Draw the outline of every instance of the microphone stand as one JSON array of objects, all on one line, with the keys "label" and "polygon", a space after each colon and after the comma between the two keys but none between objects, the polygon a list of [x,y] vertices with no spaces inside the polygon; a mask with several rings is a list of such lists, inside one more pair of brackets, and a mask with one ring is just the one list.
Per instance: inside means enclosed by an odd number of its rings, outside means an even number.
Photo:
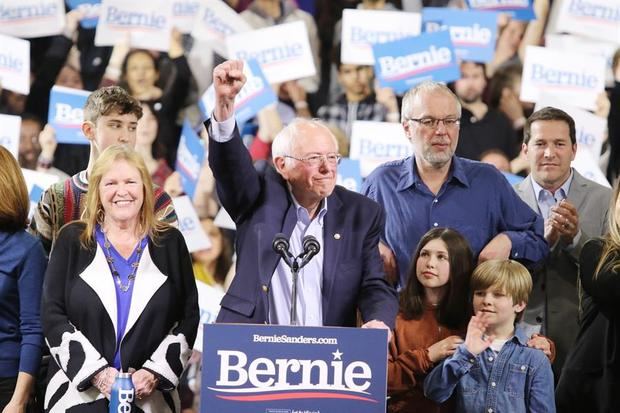
[{"label": "microphone stand", "polygon": [[290,325],[297,325],[297,307],[296,309],[297,287],[298,275],[300,268],[298,261],[299,256],[292,260],[290,267],[292,275],[291,303],[290,314]]}]

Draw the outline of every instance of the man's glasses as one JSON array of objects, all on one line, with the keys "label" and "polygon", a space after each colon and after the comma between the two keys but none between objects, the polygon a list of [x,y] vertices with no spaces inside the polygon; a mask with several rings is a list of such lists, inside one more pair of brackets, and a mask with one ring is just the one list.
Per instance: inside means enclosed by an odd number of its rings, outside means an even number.
[{"label": "man's glasses", "polygon": [[439,122],[442,122],[445,128],[454,128],[460,125],[460,119],[456,118],[450,118],[438,119],[430,117],[424,118],[408,118],[407,121],[413,121],[418,123],[424,127],[430,129],[437,129],[439,125]]},{"label": "man's glasses", "polygon": [[304,158],[298,158],[293,156],[287,155],[282,156],[285,158],[290,158],[299,161],[303,162],[312,167],[316,167],[320,166],[325,162],[330,165],[335,165],[339,164],[342,157],[338,154],[329,154],[325,155],[321,154],[317,154],[315,155],[311,155]]}]

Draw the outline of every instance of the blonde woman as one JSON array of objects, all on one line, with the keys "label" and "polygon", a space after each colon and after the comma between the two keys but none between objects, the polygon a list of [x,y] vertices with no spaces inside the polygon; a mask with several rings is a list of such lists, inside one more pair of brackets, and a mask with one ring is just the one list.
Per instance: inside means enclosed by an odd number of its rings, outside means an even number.
[{"label": "blonde woman", "polygon": [[616,186],[611,199],[608,234],[602,238],[594,239],[585,244],[580,255],[580,277],[583,293],[581,300],[582,312],[580,322],[580,330],[572,350],[568,357],[556,390],[557,409],[561,412],[620,412],[620,205],[619,201],[620,186]]},{"label": "blonde woman", "polygon": [[50,365],[45,403],[46,412],[62,412],[74,408],[95,412],[107,412],[110,390],[118,371],[132,372],[137,408],[145,412],[179,412],[178,381],[191,353],[199,319],[196,288],[192,271],[190,256],[180,231],[155,219],[153,190],[150,175],[140,155],[129,147],[116,145],[105,150],[96,162],[89,178],[89,188],[83,220],[69,224],[62,229],[52,252],[45,282],[43,301],[43,330],[54,362]]}]

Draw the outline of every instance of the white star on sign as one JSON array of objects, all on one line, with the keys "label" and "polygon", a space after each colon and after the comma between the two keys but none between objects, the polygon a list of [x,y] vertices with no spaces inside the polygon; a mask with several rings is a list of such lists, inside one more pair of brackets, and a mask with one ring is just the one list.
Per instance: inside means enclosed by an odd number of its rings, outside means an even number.
[{"label": "white star on sign", "polygon": [[333,356],[334,356],[334,360],[341,360],[341,356],[344,354],[340,352],[338,348],[336,351],[337,352],[332,352]]}]

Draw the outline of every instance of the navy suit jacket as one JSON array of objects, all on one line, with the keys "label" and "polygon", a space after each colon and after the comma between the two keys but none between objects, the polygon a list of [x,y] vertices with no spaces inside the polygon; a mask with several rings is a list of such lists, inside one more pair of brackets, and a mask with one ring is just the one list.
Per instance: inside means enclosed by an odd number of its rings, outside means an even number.
[{"label": "navy suit jacket", "polygon": [[[296,223],[296,211],[285,180],[271,166],[262,172],[256,170],[236,128],[234,137],[226,143],[218,143],[210,138],[208,158],[216,181],[217,191],[220,201],[237,225],[236,244],[237,258],[235,278],[223,299],[217,322],[246,323],[267,323],[269,319],[269,297],[270,281],[280,258],[271,248],[275,234],[283,233],[289,238]],[[327,326],[356,326],[356,311],[359,307],[364,322],[377,319],[393,328],[398,307],[396,292],[385,279],[382,261],[378,249],[378,242],[385,220],[382,208],[372,200],[337,185],[335,190],[327,199],[327,212],[324,218],[322,302],[323,324]]]}]

